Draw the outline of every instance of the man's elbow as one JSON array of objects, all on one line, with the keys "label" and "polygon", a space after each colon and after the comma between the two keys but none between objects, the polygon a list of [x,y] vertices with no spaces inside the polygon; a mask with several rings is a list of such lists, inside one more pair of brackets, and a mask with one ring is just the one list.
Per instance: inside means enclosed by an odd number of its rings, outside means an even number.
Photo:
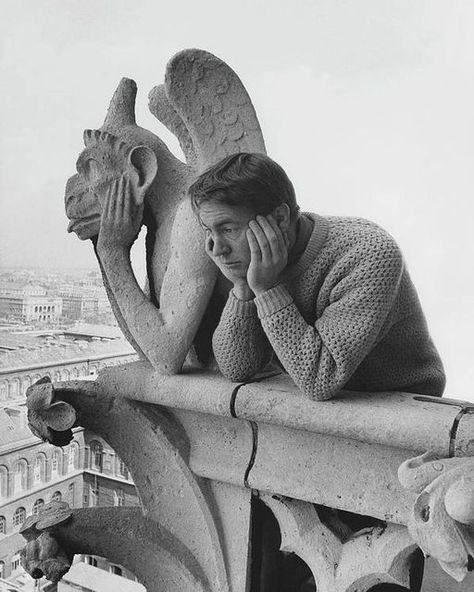
[{"label": "man's elbow", "polygon": [[252,369],[247,369],[237,368],[233,366],[226,366],[218,364],[219,369],[222,375],[228,380],[232,382],[243,382],[248,380],[257,373]]},{"label": "man's elbow", "polygon": [[333,384],[325,384],[321,385],[314,381],[310,381],[306,384],[303,384],[300,390],[301,390],[306,397],[311,400],[320,402],[330,400],[334,398],[340,390],[339,385]]},{"label": "man's elbow", "polygon": [[311,399],[311,400],[320,402],[323,401],[327,401],[332,399],[336,396],[337,392],[337,391],[330,390],[322,391],[313,390],[308,393],[305,392],[306,396]]}]

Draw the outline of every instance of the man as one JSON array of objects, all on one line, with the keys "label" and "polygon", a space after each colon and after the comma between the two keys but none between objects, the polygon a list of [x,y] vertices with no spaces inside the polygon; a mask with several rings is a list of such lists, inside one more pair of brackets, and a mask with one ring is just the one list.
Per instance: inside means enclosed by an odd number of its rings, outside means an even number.
[{"label": "man", "polygon": [[331,217],[300,213],[292,184],[281,167],[263,154],[240,153],[227,157],[199,177],[188,189],[194,208],[206,233],[206,252],[233,286],[213,337],[214,354],[221,372],[232,381],[246,380],[264,367],[273,352],[304,395],[316,400],[330,399],[342,388],[358,391],[402,391],[441,396],[446,383],[442,363],[429,335],[422,309],[398,247],[392,237],[377,225],[363,219]]}]

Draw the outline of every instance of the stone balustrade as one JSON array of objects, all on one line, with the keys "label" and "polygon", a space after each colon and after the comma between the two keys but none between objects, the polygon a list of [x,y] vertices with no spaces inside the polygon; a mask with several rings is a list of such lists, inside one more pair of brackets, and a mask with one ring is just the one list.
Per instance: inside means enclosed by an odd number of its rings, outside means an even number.
[{"label": "stone balustrade", "polygon": [[[150,592],[190,590],[242,592],[252,590],[251,549],[253,499],[260,498],[277,518],[281,534],[281,548],[299,556],[310,568],[319,592],[364,592],[383,582],[410,590],[418,547],[438,559],[445,570],[460,581],[471,566],[473,531],[472,509],[474,464],[474,406],[466,402],[404,393],[367,394],[346,392],[327,402],[313,402],[301,395],[287,375],[276,372],[260,376],[250,383],[233,384],[216,374],[189,369],[179,376],[161,376],[143,362],[104,369],[94,383],[84,381],[32,386],[29,392],[30,424],[35,432],[57,444],[64,444],[73,425],[82,425],[105,438],[128,466],[141,497],[143,512],[128,508],[74,510],[70,519],[59,523],[50,520],[45,530],[28,525],[24,562],[30,572],[49,573],[38,562],[38,537],[46,530],[70,558],[75,553],[99,554],[133,571]],[[384,522],[346,537],[338,528],[336,511],[329,521],[319,506],[372,517]],[[444,499],[450,486],[455,503],[456,520],[445,512]],[[429,457],[417,457],[430,450]]]}]

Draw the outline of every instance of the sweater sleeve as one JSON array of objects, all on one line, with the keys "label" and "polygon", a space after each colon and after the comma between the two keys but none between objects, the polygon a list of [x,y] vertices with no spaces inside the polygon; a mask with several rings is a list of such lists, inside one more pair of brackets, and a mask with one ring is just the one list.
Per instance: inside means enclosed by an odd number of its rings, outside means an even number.
[{"label": "sweater sleeve", "polygon": [[308,324],[301,314],[286,287],[282,283],[255,298],[258,314],[265,332],[275,352],[285,369],[303,393],[310,398],[317,400],[330,399],[345,385],[362,361],[376,344],[386,320],[394,304],[399,288],[403,267],[403,260],[397,245],[392,242],[372,250],[368,249],[361,253],[350,252],[326,280],[332,282],[328,304],[314,325]]},{"label": "sweater sleeve", "polygon": [[264,368],[271,358],[272,350],[258,317],[254,300],[243,301],[236,298],[231,290],[228,299],[221,316],[220,321],[213,335],[213,352],[220,370],[225,377],[233,381],[242,381],[249,378]]}]

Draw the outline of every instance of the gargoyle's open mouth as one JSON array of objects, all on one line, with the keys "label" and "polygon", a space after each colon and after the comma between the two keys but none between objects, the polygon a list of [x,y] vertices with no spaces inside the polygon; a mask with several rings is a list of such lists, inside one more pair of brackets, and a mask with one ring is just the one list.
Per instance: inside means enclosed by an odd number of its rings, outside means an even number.
[{"label": "gargoyle's open mouth", "polygon": [[77,218],[79,219],[74,218],[70,219],[70,222],[68,226],[67,231],[69,233],[76,231],[82,227],[87,225],[100,219],[100,214],[96,213],[82,218]]}]

